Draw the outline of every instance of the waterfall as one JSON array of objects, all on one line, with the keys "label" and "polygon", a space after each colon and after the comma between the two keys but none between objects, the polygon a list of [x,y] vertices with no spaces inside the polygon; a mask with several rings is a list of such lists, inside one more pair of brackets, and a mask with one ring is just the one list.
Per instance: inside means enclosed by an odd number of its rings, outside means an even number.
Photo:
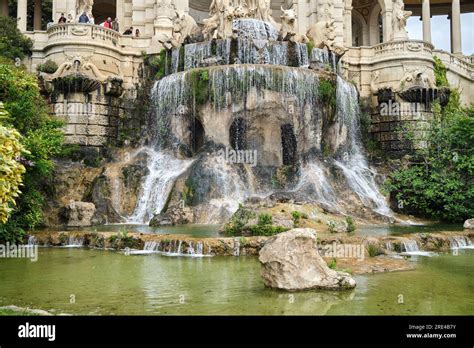
[{"label": "waterfall", "polygon": [[233,21],[233,30],[237,35],[240,38],[259,40],[278,40],[278,30],[270,23],[259,20],[247,18],[245,19],[238,19]]},{"label": "waterfall", "polygon": [[180,49],[178,48],[173,48],[172,51],[172,55],[171,60],[172,58],[171,65],[171,73],[175,73],[178,72],[180,56]]},{"label": "waterfall", "polygon": [[298,66],[301,67],[309,67],[309,60],[307,46],[305,43],[297,43],[297,48]]},{"label": "waterfall", "polygon": [[84,243],[84,237],[79,237],[71,235],[69,235],[67,242],[67,244],[61,246],[61,247],[66,248],[76,248],[83,247]]},{"label": "waterfall", "polygon": [[462,236],[454,236],[449,238],[450,241],[451,249],[474,249],[474,245],[472,243],[469,238]]},{"label": "waterfall", "polygon": [[147,223],[152,219],[154,215],[160,213],[165,205],[176,179],[192,164],[192,160],[181,160],[164,151],[159,151],[149,148],[144,148],[141,150],[147,153],[147,167],[149,172],[142,184],[137,204],[134,211],[133,215],[128,218],[128,223]]},{"label": "waterfall", "polygon": [[380,192],[375,181],[375,171],[370,168],[363,152],[363,147],[361,143],[360,122],[360,112],[357,91],[355,87],[338,76],[336,97],[337,105],[337,117],[342,123],[348,133],[349,143],[344,153],[339,158],[334,160],[334,164],[341,169],[351,189],[356,193],[363,204],[368,207],[372,208],[381,215],[392,216],[393,214],[386,202],[385,198]]},{"label": "waterfall", "polygon": [[337,70],[336,55],[332,52],[325,49],[313,48],[311,52],[311,58],[310,56],[311,61],[317,63],[323,68],[327,67],[325,66],[330,66],[332,72],[337,73]]},{"label": "waterfall", "polygon": [[184,46],[185,48],[184,69],[187,70],[194,68],[200,67],[203,65],[203,61],[210,58],[212,54],[211,46],[212,42],[208,40],[207,42],[188,44]]},{"label": "waterfall", "polygon": [[236,256],[240,256],[240,239],[238,238],[234,238],[234,246],[233,255]]},{"label": "waterfall", "polygon": [[38,245],[38,241],[36,237],[32,235],[31,234],[28,238],[27,245],[30,246]]},{"label": "waterfall", "polygon": [[294,191],[302,190],[305,186],[309,186],[308,188],[312,195],[318,202],[323,203],[329,206],[335,207],[337,203],[336,200],[336,195],[331,185],[328,180],[322,164],[318,161],[314,160],[313,162],[308,163],[304,165],[301,171],[300,179],[298,184]]},{"label": "waterfall", "polygon": [[403,241],[404,248],[406,252],[418,252],[419,250],[416,240],[405,240],[407,241]]},{"label": "waterfall", "polygon": [[401,253],[405,255],[416,256],[426,256],[430,257],[436,254],[433,252],[424,251],[420,250],[416,241],[416,240],[405,239],[403,242],[405,252]]}]

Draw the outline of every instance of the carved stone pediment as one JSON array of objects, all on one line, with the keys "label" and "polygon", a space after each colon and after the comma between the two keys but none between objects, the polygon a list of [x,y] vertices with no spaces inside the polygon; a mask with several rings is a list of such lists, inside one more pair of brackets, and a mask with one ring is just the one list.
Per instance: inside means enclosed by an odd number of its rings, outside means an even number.
[{"label": "carved stone pediment", "polygon": [[75,36],[85,36],[90,34],[90,27],[84,26],[72,26],[71,29],[71,34]]}]

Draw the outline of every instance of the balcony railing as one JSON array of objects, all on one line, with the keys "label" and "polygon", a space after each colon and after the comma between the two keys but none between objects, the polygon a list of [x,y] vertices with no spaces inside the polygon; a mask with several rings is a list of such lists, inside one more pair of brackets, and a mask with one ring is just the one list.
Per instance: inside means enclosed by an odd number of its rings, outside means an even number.
[{"label": "balcony railing", "polygon": [[75,24],[55,24],[47,29],[48,41],[49,43],[53,43],[57,41],[69,40],[74,41],[83,41],[91,44],[96,43],[104,44],[108,46],[116,47],[120,47],[121,34],[115,31],[98,25],[84,24]]},{"label": "balcony railing", "polygon": [[434,48],[434,46],[430,43],[418,40],[405,40],[401,41],[392,41],[379,44],[374,46],[374,50],[375,56],[388,55],[407,52],[427,53],[431,54]]}]

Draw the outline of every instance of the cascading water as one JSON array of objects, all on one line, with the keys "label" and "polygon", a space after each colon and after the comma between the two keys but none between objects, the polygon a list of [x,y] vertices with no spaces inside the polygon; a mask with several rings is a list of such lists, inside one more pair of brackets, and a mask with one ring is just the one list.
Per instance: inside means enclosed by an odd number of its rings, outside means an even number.
[{"label": "cascading water", "polygon": [[412,240],[408,239],[404,241],[403,240],[404,249],[405,251],[401,253],[405,255],[416,256],[426,256],[430,257],[436,254],[432,252],[424,251],[420,250],[416,241],[417,240]]},{"label": "cascading water", "polygon": [[469,238],[461,236],[452,236],[454,237],[450,237],[451,250],[452,249],[474,249],[474,245],[472,243]]},{"label": "cascading water", "polygon": [[161,243],[163,242],[150,241],[145,242],[144,246],[142,250],[133,250],[127,251],[127,254],[134,255],[138,255],[157,254],[166,256],[170,256],[201,257],[212,257],[211,248],[212,247],[208,246],[207,253],[204,253],[204,243],[201,241],[197,241],[194,245],[193,241],[174,240]]},{"label": "cascading water", "polygon": [[164,151],[159,151],[149,148],[142,149],[147,153],[147,166],[149,173],[144,180],[136,207],[132,216],[128,218],[128,223],[147,223],[152,219],[154,215],[160,213],[165,204],[176,178],[180,175],[192,164],[192,160],[181,160]]},{"label": "cascading water", "polygon": [[[283,129],[294,129],[301,144],[293,148],[305,147],[301,152],[323,152],[322,145],[324,138],[323,130],[331,120],[325,120],[321,106],[323,102],[320,95],[320,78],[332,80],[329,72],[319,72],[307,68],[314,63],[331,67],[332,72],[337,72],[337,60],[334,54],[325,50],[313,49],[308,57],[308,49],[306,44],[277,41],[278,34],[273,26],[258,20],[234,20],[234,29],[237,34],[237,39],[216,40],[185,45],[183,49],[173,49],[167,56],[170,74],[157,81],[152,91],[153,124],[149,127],[154,142],[146,149],[148,174],[143,181],[140,197],[133,214],[127,222],[146,223],[163,209],[176,180],[189,169],[194,170],[199,163],[200,177],[210,187],[205,190],[206,200],[193,208],[194,221],[206,223],[220,223],[238,208],[238,204],[253,196],[269,195],[273,192],[267,187],[260,187],[254,171],[245,166],[236,166],[214,153],[201,154],[187,160],[179,159],[174,155],[184,146],[189,153],[196,153],[196,131],[200,126],[207,139],[217,144],[226,144],[224,134],[231,132],[227,129],[209,131],[206,127],[229,127],[229,120],[226,115],[235,114],[250,125],[253,120],[246,116],[249,104],[256,103],[252,110],[259,108],[268,95],[271,100],[271,107],[284,110],[283,114],[295,116],[287,120],[281,120],[281,138],[284,134]],[[391,212],[375,183],[375,173],[369,166],[362,149],[359,116],[358,95],[355,87],[337,76],[335,126],[332,135],[336,151],[322,161],[320,156],[307,156],[304,161],[295,157],[285,157],[300,165],[299,178],[291,190],[306,193],[308,199],[333,207],[336,211],[343,212],[340,202],[344,201],[339,185],[335,188],[332,168],[337,167],[343,175],[347,186],[364,205],[383,215],[391,216]],[[264,155],[272,159],[257,136],[246,142],[249,148],[258,148],[259,162]],[[246,134],[236,133],[237,143]],[[218,133],[212,138],[208,133]]]},{"label": "cascading water", "polygon": [[366,159],[363,153],[363,148],[361,143],[360,122],[359,118],[360,114],[357,91],[355,87],[338,76],[337,79],[337,92],[336,96],[337,104],[337,117],[342,123],[348,133],[349,145],[346,150],[339,158],[334,160],[334,164],[341,169],[349,185],[358,196],[364,205],[372,208],[380,214],[387,216],[392,216],[392,212],[388,206],[384,197],[379,191],[375,179],[375,171],[370,168]]}]

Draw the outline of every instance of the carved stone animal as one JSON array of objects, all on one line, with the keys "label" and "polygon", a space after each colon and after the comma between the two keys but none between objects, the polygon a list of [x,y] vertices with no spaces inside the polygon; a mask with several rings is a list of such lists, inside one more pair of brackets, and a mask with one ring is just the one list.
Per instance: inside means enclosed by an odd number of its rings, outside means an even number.
[{"label": "carved stone animal", "polygon": [[311,26],[307,32],[307,37],[314,43],[314,47],[321,49],[325,47],[339,55],[343,55],[348,49],[341,45],[335,44],[335,37],[336,37],[334,20],[330,21],[324,21],[318,22]]}]

